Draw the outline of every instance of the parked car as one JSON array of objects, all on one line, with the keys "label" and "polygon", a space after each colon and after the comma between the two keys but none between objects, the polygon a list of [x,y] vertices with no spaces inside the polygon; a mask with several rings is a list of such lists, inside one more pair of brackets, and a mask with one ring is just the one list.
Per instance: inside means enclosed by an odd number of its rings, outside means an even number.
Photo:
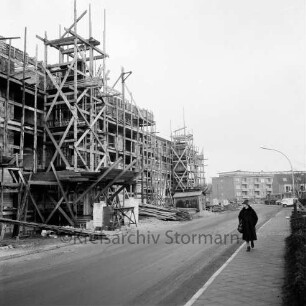
[{"label": "parked car", "polygon": [[267,199],[263,201],[265,202],[264,203],[267,205],[273,205],[277,204],[276,201],[277,200],[271,199]]},{"label": "parked car", "polygon": [[294,206],[294,202],[299,200],[296,198],[285,198],[280,201],[282,202],[280,202],[283,207],[292,207]]},{"label": "parked car", "polygon": [[214,212],[220,212],[224,211],[224,207],[223,207],[220,205],[214,205],[212,206],[211,207],[211,211]]}]

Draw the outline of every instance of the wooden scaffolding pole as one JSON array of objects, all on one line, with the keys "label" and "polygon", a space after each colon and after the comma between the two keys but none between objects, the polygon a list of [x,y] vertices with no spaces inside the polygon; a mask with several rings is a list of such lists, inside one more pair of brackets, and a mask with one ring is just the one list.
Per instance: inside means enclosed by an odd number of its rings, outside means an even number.
[{"label": "wooden scaffolding pole", "polygon": [[37,101],[38,83],[39,83],[37,67],[38,63],[37,64],[38,51],[38,47],[36,44],[35,68],[35,86],[34,105],[34,135],[33,154],[33,172],[36,173],[37,171],[37,167],[38,163],[37,158]]},{"label": "wooden scaffolding pole", "polygon": [[[137,160],[136,158],[133,162],[132,162],[125,168],[110,182],[104,187],[103,188],[100,192],[100,194],[102,194],[110,187],[114,184],[131,168],[136,164]],[[95,201],[97,199],[99,195],[95,197]],[[124,195],[123,198],[124,200]]]},{"label": "wooden scaffolding pole", "polygon": [[107,176],[109,172],[117,166],[121,160],[121,158],[119,158],[116,162],[111,165],[100,177],[81,194],[78,198],[74,200],[73,205],[77,204],[80,200],[98,184],[103,178]]},{"label": "wooden scaffolding pole", "polygon": [[[78,40],[76,36],[74,36],[74,63],[75,61],[74,68],[74,100],[72,110],[74,118],[74,130],[73,128],[74,134],[74,170],[77,171],[78,167],[78,156],[76,151],[76,147],[78,132],[78,125],[77,127],[78,121],[78,115],[76,106],[78,93],[77,84],[77,71],[78,67],[77,56],[77,44]],[[77,32],[77,15],[76,0],[74,0],[74,30],[76,34]]]},{"label": "wooden scaffolding pole", "polygon": [[[44,70],[44,107],[44,125],[46,128],[47,124],[47,116],[46,118],[47,110],[47,93],[46,95],[47,87],[47,72],[48,71]],[[43,137],[43,152],[42,159],[43,169],[47,168],[46,167],[46,145],[47,133],[45,129],[44,128]],[[48,60],[47,55],[47,46],[48,45],[44,44],[44,63],[46,66],[47,67]],[[47,42],[47,34],[45,31],[45,39]]]},{"label": "wooden scaffolding pole", "polygon": [[[103,114],[103,130],[104,136],[106,139],[106,152],[108,152],[109,148],[109,137],[108,133],[109,129],[109,121],[105,111]],[[103,67],[102,71],[103,83],[103,94],[105,100],[106,98],[106,102],[109,102],[109,99],[107,93],[106,64],[106,58],[104,55],[103,60]],[[104,15],[103,22],[104,20],[103,27],[103,53],[106,54],[106,12],[104,8]],[[104,165],[106,167],[110,161],[110,157],[109,156],[109,160],[105,160]]]},{"label": "wooden scaffolding pole", "polygon": [[122,98],[123,116],[123,168],[125,168],[126,160],[126,124],[126,117],[125,100],[125,94],[124,77],[124,69],[122,66],[121,73],[122,91]]},{"label": "wooden scaffolding pole", "polygon": [[[0,212],[0,218],[4,217],[3,216],[4,202],[4,167],[2,167],[1,170],[1,195]],[[4,235],[4,229],[2,224],[0,222],[0,242],[3,239]]]},{"label": "wooden scaffolding pole", "polygon": [[11,61],[11,38],[9,41],[9,51],[7,67],[7,80],[6,95],[4,113],[4,121],[3,140],[3,151],[4,155],[8,154],[8,124],[9,116],[8,109],[9,101],[10,81],[10,75],[11,65],[10,67]]},{"label": "wooden scaffolding pole", "polygon": [[[89,166],[90,164],[90,170],[93,171],[95,170],[95,153],[94,155],[95,147],[94,136],[92,132],[91,131],[89,141],[90,141],[89,145],[90,149],[89,157],[90,159]],[[93,117],[95,110],[93,99],[94,88],[90,88],[90,102],[89,100],[90,106],[89,105],[90,115],[89,113],[90,118],[89,122],[91,126],[93,121]],[[95,76],[94,75],[93,58],[93,50],[92,46],[90,46],[89,53],[89,72],[91,77]],[[89,41],[92,37],[92,31],[91,6],[89,3]]]},{"label": "wooden scaffolding pole", "polygon": [[76,219],[75,217],[72,209],[68,199],[67,196],[67,191],[65,191],[62,184],[60,180],[53,164],[54,163],[50,163],[52,170],[54,174],[59,187],[62,195],[64,198],[68,209],[73,221],[73,225],[74,224],[76,223]]},{"label": "wooden scaffolding pole", "polygon": [[24,39],[24,46],[23,63],[23,67],[22,94],[22,111],[21,122],[20,141],[20,151],[19,149],[21,160],[22,158],[22,165],[24,165],[23,159],[24,147],[24,139],[25,135],[24,134],[25,114],[25,77],[26,61],[27,59],[26,54],[26,50],[27,44],[26,46],[27,36],[27,29],[25,26]]}]

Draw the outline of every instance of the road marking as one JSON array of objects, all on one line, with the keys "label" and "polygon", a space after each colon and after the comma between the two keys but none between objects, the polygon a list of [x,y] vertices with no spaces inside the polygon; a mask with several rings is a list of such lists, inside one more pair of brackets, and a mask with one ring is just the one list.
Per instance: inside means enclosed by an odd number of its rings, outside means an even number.
[{"label": "road marking", "polygon": [[[207,289],[213,282],[215,279],[226,267],[234,258],[238,253],[245,245],[246,243],[244,242],[232,255],[219,269],[215,272],[203,286],[203,287],[198,290],[184,306],[189,306],[193,305],[196,301]],[[271,218],[265,222],[258,230],[258,233],[269,221],[273,218]]]},{"label": "road marking", "polygon": [[[273,219],[271,218],[265,222],[258,230],[259,233],[266,225],[267,224]],[[275,214],[274,218],[276,216]]]}]

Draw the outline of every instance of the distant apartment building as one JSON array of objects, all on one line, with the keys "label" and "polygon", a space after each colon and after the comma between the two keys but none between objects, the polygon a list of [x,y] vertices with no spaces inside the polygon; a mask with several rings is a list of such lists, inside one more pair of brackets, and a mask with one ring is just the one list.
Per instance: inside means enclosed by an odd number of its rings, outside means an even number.
[{"label": "distant apartment building", "polygon": [[243,171],[237,170],[239,171],[225,172],[219,173],[219,177],[212,177],[212,199],[235,201],[241,201],[245,199],[251,199],[256,202],[263,198],[272,193],[273,174],[262,172],[255,172]]},{"label": "distant apartment building", "polygon": [[[293,187],[292,172],[257,172],[243,171],[237,170],[239,171],[225,172],[219,173],[219,177],[212,177],[212,199],[235,201],[235,200],[240,201],[246,199],[253,200],[257,202],[265,198],[269,195],[279,195],[280,198],[293,196]],[[294,171],[294,184],[296,192],[301,192],[306,190],[306,172],[298,171]]]}]

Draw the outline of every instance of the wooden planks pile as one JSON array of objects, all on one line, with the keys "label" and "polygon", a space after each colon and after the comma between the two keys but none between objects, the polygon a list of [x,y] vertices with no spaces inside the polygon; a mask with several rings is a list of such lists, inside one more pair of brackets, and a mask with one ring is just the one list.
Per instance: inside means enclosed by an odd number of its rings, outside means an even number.
[{"label": "wooden planks pile", "polygon": [[191,214],[187,211],[183,211],[173,208],[168,208],[157,206],[147,204],[145,205],[140,205],[139,208],[139,216],[150,217],[154,217],[161,220],[170,221],[187,221],[192,219],[192,218]]},{"label": "wooden planks pile", "polygon": [[108,239],[107,235],[101,232],[95,232],[78,228],[76,228],[68,226],[60,226],[44,224],[31,222],[19,221],[0,217],[0,223],[8,223],[17,225],[22,226],[51,230],[59,234],[63,234],[70,235],[87,237],[96,238]]}]

